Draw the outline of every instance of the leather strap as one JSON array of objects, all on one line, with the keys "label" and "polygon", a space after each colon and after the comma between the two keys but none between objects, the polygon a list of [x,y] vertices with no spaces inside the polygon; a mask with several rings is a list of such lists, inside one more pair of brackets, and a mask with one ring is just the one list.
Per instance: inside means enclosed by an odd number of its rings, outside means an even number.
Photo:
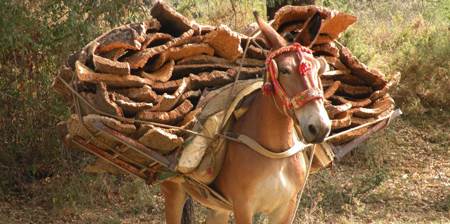
[{"label": "leather strap", "polygon": [[[234,138],[251,149],[268,158],[277,159],[287,158],[307,149],[310,145],[306,146],[303,142],[300,141],[298,137],[297,131],[295,129],[293,139],[295,145],[285,151],[278,153],[273,152],[265,148],[252,138],[246,135],[229,132],[226,135]],[[240,92],[233,101],[226,112],[225,121],[229,119],[233,113],[237,105],[242,99],[258,89],[262,87],[262,80],[253,84],[247,87]]]},{"label": "leather strap", "polygon": [[293,109],[295,109],[300,108],[310,101],[323,98],[323,92],[321,89],[315,88],[313,89],[308,89],[302,92],[291,99],[292,110]]},{"label": "leather strap", "polygon": [[254,139],[242,134],[237,134],[237,138],[239,141],[260,154],[268,158],[275,159],[281,159],[290,157],[300,152],[301,152],[310,147],[299,141],[297,136],[295,134],[294,137],[294,145],[290,148],[284,151],[279,153],[273,152],[267,149],[254,140]]}]

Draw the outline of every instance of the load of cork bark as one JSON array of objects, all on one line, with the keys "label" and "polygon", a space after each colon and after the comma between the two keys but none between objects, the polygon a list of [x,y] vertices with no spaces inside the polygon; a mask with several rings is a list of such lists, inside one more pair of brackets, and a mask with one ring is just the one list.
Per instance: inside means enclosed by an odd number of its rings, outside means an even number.
[{"label": "load of cork bark", "polygon": [[[67,100],[71,107],[72,115],[65,123],[68,131],[66,139],[79,137],[114,156],[113,160],[126,154],[128,158],[121,159],[131,165],[146,164],[146,159],[129,150],[126,146],[98,133],[93,124],[99,121],[116,131],[166,155],[179,153],[184,142],[192,135],[181,129],[192,129],[198,120],[197,116],[204,104],[202,98],[206,93],[232,83],[239,72],[239,79],[245,80],[260,78],[265,72],[264,59],[270,49],[262,38],[255,34],[257,30],[250,28],[247,34],[237,33],[222,25],[217,27],[198,24],[185,18],[165,3],[158,1],[151,10],[151,18],[141,23],[127,24],[105,33],[88,44],[79,52],[69,57],[60,74],[61,79],[55,79],[54,86]],[[368,68],[354,57],[348,49],[338,43],[337,39],[341,33],[356,21],[356,17],[317,6],[285,6],[278,11],[271,25],[288,40],[302,29],[302,24],[316,12],[320,12],[323,19],[323,25],[320,35],[312,48],[315,56],[325,58],[330,67],[321,77],[323,83],[326,107],[332,122],[332,135],[374,120],[391,112],[394,108],[394,102],[387,90],[392,86],[379,71]],[[337,145],[345,143],[367,132],[368,128],[361,128],[331,140],[332,144]],[[169,128],[173,126],[182,128]]]}]

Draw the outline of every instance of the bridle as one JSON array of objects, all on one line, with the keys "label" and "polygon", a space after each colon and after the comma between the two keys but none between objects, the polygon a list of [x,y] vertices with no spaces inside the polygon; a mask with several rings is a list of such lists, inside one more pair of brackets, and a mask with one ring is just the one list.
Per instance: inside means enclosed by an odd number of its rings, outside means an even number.
[{"label": "bridle", "polygon": [[[311,68],[311,63],[305,59],[304,55],[310,55],[312,58],[312,50],[302,46],[298,43],[294,43],[294,44],[280,48],[269,53],[265,62],[267,73],[262,89],[263,95],[270,95],[278,97],[282,105],[281,106],[285,114],[292,116],[295,109],[299,109],[311,101],[323,99],[323,93],[321,81],[318,75],[313,75]],[[298,71],[303,81],[306,88],[304,91],[296,94],[292,98],[288,96],[284,88],[280,83],[278,79],[278,69],[277,64],[274,58],[289,52],[295,52],[300,62],[298,69]],[[279,107],[277,102],[275,99],[275,104]]]}]

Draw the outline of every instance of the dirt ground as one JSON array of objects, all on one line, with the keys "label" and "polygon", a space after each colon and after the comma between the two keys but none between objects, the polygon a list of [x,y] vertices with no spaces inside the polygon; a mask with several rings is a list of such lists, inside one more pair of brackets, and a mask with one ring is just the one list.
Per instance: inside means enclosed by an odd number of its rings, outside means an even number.
[{"label": "dirt ground", "polygon": [[[403,116],[392,123],[390,127],[367,142],[342,161],[336,164],[331,168],[312,175],[301,203],[295,223],[450,223],[450,152],[449,148],[450,118],[448,112],[438,112],[438,115],[431,114],[420,119]],[[56,176],[29,184],[30,195],[15,197],[0,202],[0,223],[163,223],[164,209],[158,187],[148,187],[139,181],[127,177],[117,180],[112,180],[107,176],[100,178],[100,184],[92,184],[93,189],[111,182],[134,181],[134,185],[127,190],[111,188],[94,191],[96,195],[87,196],[82,192],[75,192],[73,198],[83,194],[85,198],[74,200],[74,205],[58,202],[57,198],[49,199],[45,191],[50,191],[57,186],[58,178],[64,178]],[[204,208],[196,204],[195,209],[196,223],[204,222]],[[268,223],[264,216],[256,216],[256,223]],[[79,204],[79,200],[93,200],[87,205]]]}]

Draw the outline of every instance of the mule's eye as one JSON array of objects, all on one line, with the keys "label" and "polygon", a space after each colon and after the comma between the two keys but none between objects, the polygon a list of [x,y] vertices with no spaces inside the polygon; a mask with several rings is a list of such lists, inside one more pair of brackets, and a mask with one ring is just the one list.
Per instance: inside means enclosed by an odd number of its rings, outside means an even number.
[{"label": "mule's eye", "polygon": [[286,75],[290,75],[291,73],[292,72],[288,69],[284,68],[280,68],[279,71],[280,74]]}]

